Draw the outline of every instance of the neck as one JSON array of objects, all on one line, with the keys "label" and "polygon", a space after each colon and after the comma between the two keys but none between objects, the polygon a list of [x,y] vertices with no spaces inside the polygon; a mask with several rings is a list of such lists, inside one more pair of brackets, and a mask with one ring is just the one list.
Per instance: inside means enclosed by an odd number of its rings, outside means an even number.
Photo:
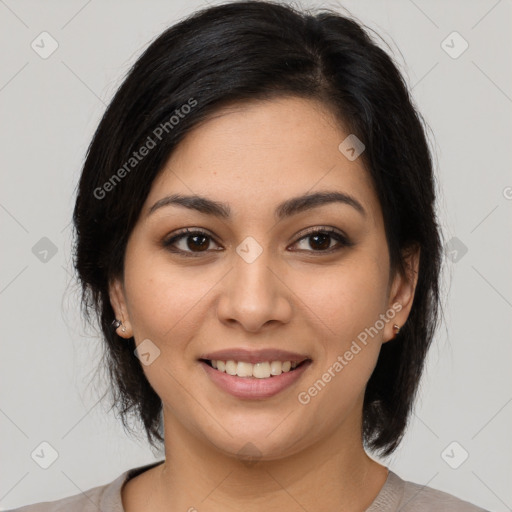
[{"label": "neck", "polygon": [[370,506],[387,479],[387,469],[370,458],[364,451],[361,438],[354,439],[354,432],[361,432],[357,425],[345,425],[330,436],[287,457],[270,460],[268,455],[244,461],[221,452],[215,447],[200,440],[178,423],[165,417],[166,461],[154,469],[158,471],[155,481],[159,507],[163,510],[218,511],[228,512],[243,510],[247,512],[292,510],[363,511]]}]

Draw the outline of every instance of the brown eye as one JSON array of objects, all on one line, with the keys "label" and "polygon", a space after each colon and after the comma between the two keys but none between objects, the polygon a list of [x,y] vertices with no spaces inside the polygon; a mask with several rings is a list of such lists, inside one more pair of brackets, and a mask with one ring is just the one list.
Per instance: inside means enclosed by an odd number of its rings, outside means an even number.
[{"label": "brown eye", "polygon": [[208,252],[209,247],[213,239],[208,233],[200,230],[191,230],[187,229],[163,241],[163,246],[172,252],[178,253],[182,253],[187,256],[192,255],[195,253],[201,253]]},{"label": "brown eye", "polygon": [[186,237],[188,249],[189,248],[192,250],[198,249],[200,251],[207,249],[209,244],[208,237],[202,234],[200,235],[189,235]]},{"label": "brown eye", "polygon": [[324,250],[330,248],[331,239],[332,239],[331,235],[324,233],[317,233],[319,234],[309,235],[309,242],[310,246],[314,249]]},{"label": "brown eye", "polygon": [[[315,252],[328,253],[339,249],[343,247],[348,247],[354,245],[348,238],[339,232],[330,228],[322,229],[315,228],[317,230],[311,231],[297,241],[296,244],[303,242],[309,246],[298,250],[303,250],[311,252]],[[332,246],[331,244],[333,240],[338,242],[338,246]]]},{"label": "brown eye", "polygon": [[[192,230],[187,228],[167,239],[163,242],[163,246],[172,252],[185,256],[199,256],[203,253],[214,251],[223,250],[218,246],[214,249],[209,249],[212,242],[217,245],[213,237],[206,232],[201,230]],[[298,250],[302,251],[325,254],[333,252],[345,247],[349,247],[355,245],[345,235],[331,228],[320,229],[316,228],[299,239],[295,244],[305,243],[308,247],[303,247]],[[331,245],[334,240],[337,244]]]}]

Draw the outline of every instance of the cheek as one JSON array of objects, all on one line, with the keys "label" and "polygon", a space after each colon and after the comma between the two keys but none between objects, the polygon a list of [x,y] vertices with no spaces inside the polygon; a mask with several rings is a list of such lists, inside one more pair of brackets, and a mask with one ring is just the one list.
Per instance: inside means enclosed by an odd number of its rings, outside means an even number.
[{"label": "cheek", "polygon": [[344,342],[357,336],[362,330],[373,325],[381,313],[384,313],[387,302],[387,276],[380,265],[374,259],[366,257],[361,252],[335,266],[317,267],[313,273],[309,268],[293,276],[293,290],[301,300],[296,305],[303,304],[304,313],[314,322],[330,342],[335,341]]},{"label": "cheek", "polygon": [[300,390],[304,393],[302,403],[307,402],[313,404],[312,409],[318,407],[319,415],[326,403],[332,404],[332,422],[339,422],[339,412],[349,410],[357,403],[373,371],[380,351],[383,332],[380,315],[384,313],[386,305],[387,275],[383,270],[383,266],[377,259],[367,256],[361,252],[352,258],[348,258],[336,267],[318,269],[314,273],[304,272],[301,278],[294,282],[300,283],[300,289],[297,293],[303,300],[308,318],[318,326],[318,335],[316,339],[318,359],[315,371],[306,384],[307,388]]},{"label": "cheek", "polygon": [[156,253],[142,249],[132,254],[127,253],[125,276],[125,283],[128,311],[133,326],[135,339],[138,342],[146,338],[153,340],[158,346],[167,351],[183,350],[191,336],[205,319],[208,295],[222,276],[222,272],[201,270],[194,266],[186,267],[173,264],[163,250]]},{"label": "cheek", "polygon": [[322,320],[322,335],[316,339],[318,358],[314,370],[299,391],[297,398],[298,402],[312,418],[322,416],[324,429],[336,428],[349,417],[358,417],[357,408],[362,406],[365,388],[375,367],[380,352],[383,330],[374,328],[380,316],[384,311],[382,298],[385,291],[384,283],[379,281],[379,273],[373,274],[365,266],[365,271],[340,272],[337,279],[326,279],[324,284],[329,287],[328,301],[322,291],[322,286],[312,287],[309,304],[311,310],[317,311]]}]

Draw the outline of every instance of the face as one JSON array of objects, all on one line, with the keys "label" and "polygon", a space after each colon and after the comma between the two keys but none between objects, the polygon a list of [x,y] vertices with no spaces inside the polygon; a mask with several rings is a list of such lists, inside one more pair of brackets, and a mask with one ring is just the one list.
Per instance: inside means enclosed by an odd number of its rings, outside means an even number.
[{"label": "face", "polygon": [[163,402],[166,433],[186,432],[190,438],[228,455],[242,454],[249,447],[264,459],[276,459],[304,450],[323,440],[344,438],[345,442],[360,442],[360,426],[365,386],[375,366],[381,345],[394,336],[393,324],[404,325],[414,294],[415,280],[391,274],[381,209],[369,176],[360,159],[350,160],[337,148],[347,136],[323,105],[307,99],[284,98],[265,102],[245,103],[222,111],[190,132],[176,149],[152,187],[126,248],[124,278],[111,283],[110,296],[117,318],[122,319],[127,332],[117,332],[125,338],[134,336],[147,378]]}]

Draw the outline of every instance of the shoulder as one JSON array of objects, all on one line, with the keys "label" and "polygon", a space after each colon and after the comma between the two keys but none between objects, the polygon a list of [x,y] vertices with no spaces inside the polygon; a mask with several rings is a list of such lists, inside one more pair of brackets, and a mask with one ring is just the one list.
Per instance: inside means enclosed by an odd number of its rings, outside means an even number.
[{"label": "shoulder", "polygon": [[10,510],[7,512],[99,512],[123,512],[123,508],[121,496],[121,490],[124,483],[131,478],[163,462],[164,461],[148,464],[127,470],[110,483],[92,488],[84,492],[50,502],[41,502]]},{"label": "shoulder", "polygon": [[441,510],[445,512],[489,512],[484,509],[461,499],[453,495],[436,489],[407,481],[403,481],[403,493],[399,508],[403,512],[428,512]]},{"label": "shoulder", "polygon": [[47,502],[41,502],[14,509],[8,512],[62,512],[66,511],[71,512],[97,512],[99,509],[105,512],[116,509],[108,509],[100,508],[100,504],[110,487],[118,481],[116,479],[113,483],[92,488],[82,493],[53,501]]}]

